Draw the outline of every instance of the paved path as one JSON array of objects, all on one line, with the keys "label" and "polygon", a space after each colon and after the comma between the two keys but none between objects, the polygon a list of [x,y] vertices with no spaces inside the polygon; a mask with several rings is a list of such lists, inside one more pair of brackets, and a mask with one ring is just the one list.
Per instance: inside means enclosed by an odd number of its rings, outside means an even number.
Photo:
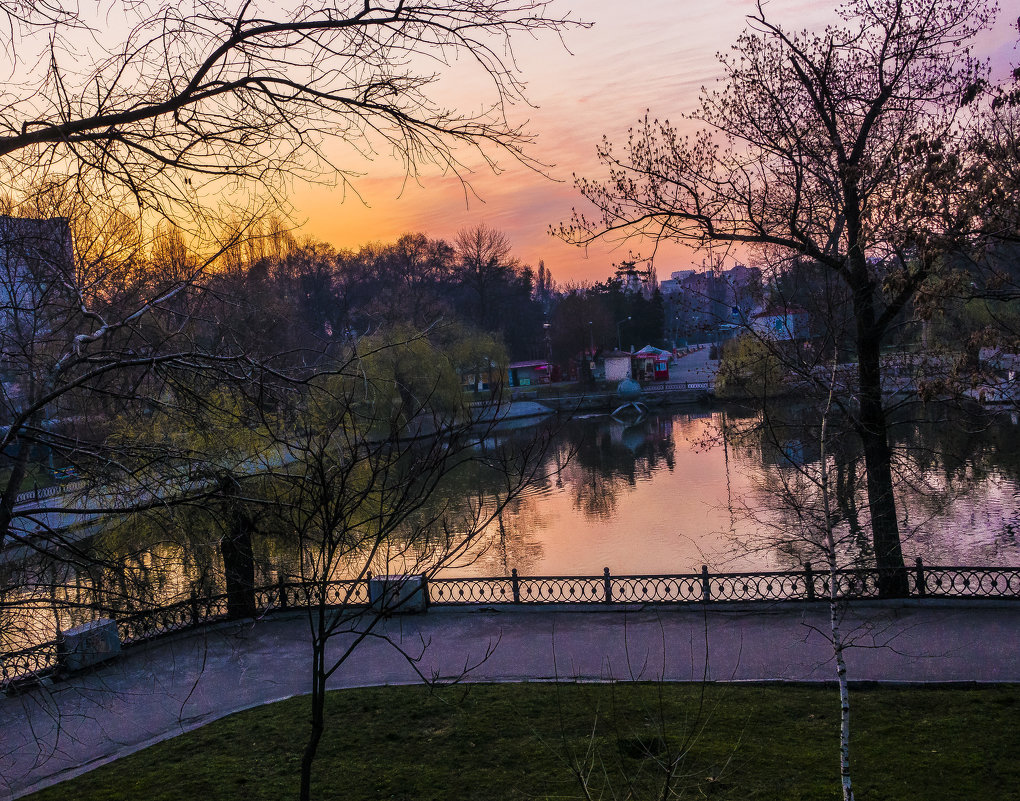
[{"label": "paved path", "polygon": [[678,359],[670,367],[670,381],[685,382],[693,382],[714,381],[718,370],[718,361],[709,359],[710,345],[702,345],[696,350],[689,354]]},{"label": "paved path", "polygon": [[[496,609],[434,609],[424,615],[390,619],[380,631],[420,660],[417,667],[428,677],[451,678],[476,665],[466,678],[473,681],[582,680],[833,680],[834,670],[827,641],[828,609],[824,604],[789,604],[761,606],[666,607],[631,611],[574,608]],[[223,625],[138,646],[94,672],[20,696],[0,699],[0,798],[13,798],[72,776],[235,711],[308,692],[308,622],[299,612],[255,623]],[[860,603],[847,617],[845,628],[854,632],[857,646],[847,658],[852,681],[932,682],[949,681],[1020,682],[1020,604],[963,602]],[[415,683],[421,680],[392,644],[367,640],[334,677],[333,687]]]}]

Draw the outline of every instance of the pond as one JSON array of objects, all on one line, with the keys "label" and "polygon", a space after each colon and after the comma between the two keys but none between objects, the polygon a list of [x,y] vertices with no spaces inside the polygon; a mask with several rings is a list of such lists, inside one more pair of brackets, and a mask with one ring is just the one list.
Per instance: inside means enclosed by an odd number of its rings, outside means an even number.
[{"label": "pond", "polygon": [[[563,424],[552,443],[546,466],[555,474],[523,494],[490,530],[486,549],[453,571],[462,575],[506,575],[514,567],[523,575],[598,575],[608,566],[613,574],[696,573],[705,563],[714,571],[787,569],[813,557],[796,543],[801,522],[776,493],[776,485],[789,485],[789,474],[818,472],[817,429],[803,419],[811,412],[786,408],[779,424],[772,415],[766,432],[761,415],[737,409],[677,408],[627,422],[599,415]],[[939,417],[895,423],[892,438],[897,450],[898,499],[904,555],[909,562],[920,556],[927,564],[1020,566],[1020,456],[1016,449],[1020,428],[1015,414]],[[853,492],[864,527],[866,515],[860,460],[851,454],[848,460],[857,477]]]},{"label": "pond", "polygon": [[[500,435],[500,439],[529,441],[552,426],[552,435],[544,459],[543,477],[510,503],[465,557],[442,573],[447,576],[541,576],[628,575],[696,573],[706,564],[712,572],[800,569],[805,561],[824,569],[824,559],[813,545],[809,513],[818,496],[803,478],[817,477],[820,460],[818,414],[809,407],[790,405],[763,412],[719,407],[678,407],[624,422],[605,415],[547,421]],[[908,564],[920,556],[928,566],[1020,566],[1020,422],[1015,414],[926,412],[895,419],[891,428],[903,550]],[[118,615],[223,591],[223,511],[214,505],[190,517],[130,520],[86,546],[100,555],[78,569],[73,562],[5,564],[0,652],[52,639],[57,630],[95,617],[94,603]],[[842,567],[861,557],[869,564],[867,510],[860,454],[854,450],[854,437],[827,439],[833,476],[834,529],[847,544],[841,551]],[[258,527],[253,538],[256,586],[299,575],[300,561],[309,559],[285,532],[273,534]],[[434,493],[436,504],[485,495],[495,477],[474,473],[452,477]],[[373,572],[401,572],[399,563],[372,564]],[[332,577],[350,578],[349,568],[339,566]]]}]

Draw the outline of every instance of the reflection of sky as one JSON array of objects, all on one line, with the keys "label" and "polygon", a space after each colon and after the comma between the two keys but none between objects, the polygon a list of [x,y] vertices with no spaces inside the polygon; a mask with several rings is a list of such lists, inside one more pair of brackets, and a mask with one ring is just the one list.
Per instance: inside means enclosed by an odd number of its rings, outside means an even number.
[{"label": "reflection of sky", "polygon": [[[714,570],[783,569],[770,554],[734,551],[734,537],[754,530],[738,508],[752,490],[752,471],[738,460],[733,450],[714,446],[717,416],[678,415],[644,423],[644,442],[639,442],[634,429],[593,419],[590,427],[607,426],[608,445],[616,450],[602,465],[606,472],[590,470],[578,459],[565,466],[561,488],[554,483],[530,495],[509,516],[508,527],[519,535],[517,546],[508,550],[498,541],[478,562],[462,572],[469,574],[501,575],[516,567],[522,575],[600,575],[606,566],[615,574],[697,573],[705,562]],[[647,450],[661,439],[672,441],[671,460],[659,456],[651,467]],[[518,561],[503,563],[507,552]]]},{"label": "reflection of sky", "polygon": [[[626,428],[602,418],[592,418],[588,436],[605,436],[600,446],[605,458],[586,461],[579,456],[565,466],[560,479],[530,490],[504,515],[503,526],[490,528],[487,549],[473,563],[451,570],[449,574],[501,576],[516,568],[521,575],[600,575],[606,566],[615,575],[697,573],[704,563],[716,572],[797,569],[800,558],[823,561],[794,548],[789,555],[774,547],[775,542],[795,532],[796,523],[774,496],[775,487],[764,481],[763,452],[756,447],[723,447],[719,435],[722,413],[695,415],[679,412],[652,418],[637,427]],[[909,565],[919,556],[929,565],[1020,565],[1020,486],[995,466],[995,457],[989,456],[980,481],[959,479],[943,493],[900,487],[899,504],[904,555]],[[923,484],[936,490],[941,467],[939,463],[925,472]],[[658,443],[658,455],[653,464],[648,455]],[[1003,429],[1005,438],[1016,436],[1014,428]],[[767,468],[774,472],[778,463],[772,458]],[[865,503],[862,497],[857,503],[863,514]],[[669,449],[670,460],[660,455]]]},{"label": "reflection of sky", "polygon": [[[566,51],[551,37],[520,42],[517,53],[534,109],[519,105],[512,110],[513,122],[524,123],[537,137],[528,154],[548,165],[551,179],[518,164],[505,162],[506,171],[496,177],[480,166],[468,177],[478,198],[466,192],[457,179],[426,171],[420,185],[405,185],[399,165],[382,158],[364,168],[370,176],[356,183],[369,208],[350,198],[340,207],[337,192],[325,187],[296,187],[294,197],[299,217],[308,219],[303,231],[343,247],[354,247],[368,240],[390,240],[407,231],[423,231],[431,235],[452,238],[458,229],[484,222],[507,232],[519,257],[534,265],[543,258],[558,281],[600,280],[610,274],[610,263],[626,258],[630,244],[611,250],[602,245],[591,248],[588,255],[547,235],[549,226],[569,219],[571,208],[580,202],[571,184],[571,174],[600,175],[593,153],[603,134],[618,144],[645,113],[678,121],[681,114],[694,108],[701,86],[711,86],[721,72],[715,54],[732,46],[754,4],[749,0],[722,4],[675,0],[643,0],[639,3],[602,0],[573,4],[557,0],[553,10],[570,11],[595,25],[590,29],[565,32]],[[835,19],[829,4],[805,0],[773,0],[767,6],[770,16],[790,28],[819,28]],[[1008,62],[1017,60],[1009,14],[1001,14],[994,30],[985,34],[980,43],[981,55],[991,57],[1001,73]],[[479,108],[485,83],[458,77],[458,85],[442,87],[442,100],[463,109]],[[701,258],[672,245],[659,252],[656,263],[660,278]]]}]

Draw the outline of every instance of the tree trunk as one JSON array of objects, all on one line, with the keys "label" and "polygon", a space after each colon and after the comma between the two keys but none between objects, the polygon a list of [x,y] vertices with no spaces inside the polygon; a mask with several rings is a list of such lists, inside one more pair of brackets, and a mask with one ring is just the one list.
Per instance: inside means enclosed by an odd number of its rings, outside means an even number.
[{"label": "tree trunk", "polygon": [[903,597],[908,594],[907,577],[900,542],[891,466],[891,452],[888,442],[887,422],[882,401],[879,338],[870,331],[873,311],[869,297],[864,308],[855,309],[858,321],[857,343],[859,372],[859,412],[860,432],[864,453],[870,516],[878,579],[879,597]]},{"label": "tree trunk", "polygon": [[230,534],[221,540],[220,547],[223,560],[227,599],[227,615],[232,619],[254,617],[257,611],[254,591],[255,581],[254,561],[251,535],[252,527],[249,517],[241,512],[234,512]]},{"label": "tree trunk", "polygon": [[300,801],[311,801],[310,788],[311,770],[324,729],[325,679],[325,664],[324,660],[325,642],[316,637],[313,643],[313,680],[311,698],[311,722],[308,740],[302,754],[300,784]]},{"label": "tree trunk", "polygon": [[[829,401],[822,418],[820,442],[820,486],[822,491],[825,526],[825,550],[829,573],[829,596],[830,628],[834,657],[836,662],[840,701],[840,778],[843,801],[854,801],[850,760],[850,701],[847,668],[844,655],[846,643],[841,631],[841,613],[837,579],[839,566],[837,558],[830,495],[826,434],[832,399],[831,387]],[[837,456],[837,466],[842,463]]]},{"label": "tree trunk", "polygon": [[14,507],[26,475],[31,445],[19,439],[16,440],[18,447],[13,466],[5,488],[0,499],[0,552],[4,547],[4,542],[14,515]]}]

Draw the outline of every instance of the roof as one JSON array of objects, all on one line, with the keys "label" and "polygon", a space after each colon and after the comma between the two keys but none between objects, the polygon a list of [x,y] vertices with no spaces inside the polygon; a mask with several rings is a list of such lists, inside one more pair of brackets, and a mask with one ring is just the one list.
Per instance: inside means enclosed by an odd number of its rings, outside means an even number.
[{"label": "roof", "polygon": [[672,354],[668,351],[649,345],[646,346],[631,355],[635,357],[662,359],[669,359]]},{"label": "roof", "polygon": [[549,368],[551,365],[548,360],[534,360],[530,361],[511,362],[508,366],[509,369],[520,369],[544,367]]},{"label": "roof", "polygon": [[770,305],[761,311],[752,315],[751,318],[773,317],[777,316],[800,315],[805,315],[809,313],[801,307],[793,306]]}]

